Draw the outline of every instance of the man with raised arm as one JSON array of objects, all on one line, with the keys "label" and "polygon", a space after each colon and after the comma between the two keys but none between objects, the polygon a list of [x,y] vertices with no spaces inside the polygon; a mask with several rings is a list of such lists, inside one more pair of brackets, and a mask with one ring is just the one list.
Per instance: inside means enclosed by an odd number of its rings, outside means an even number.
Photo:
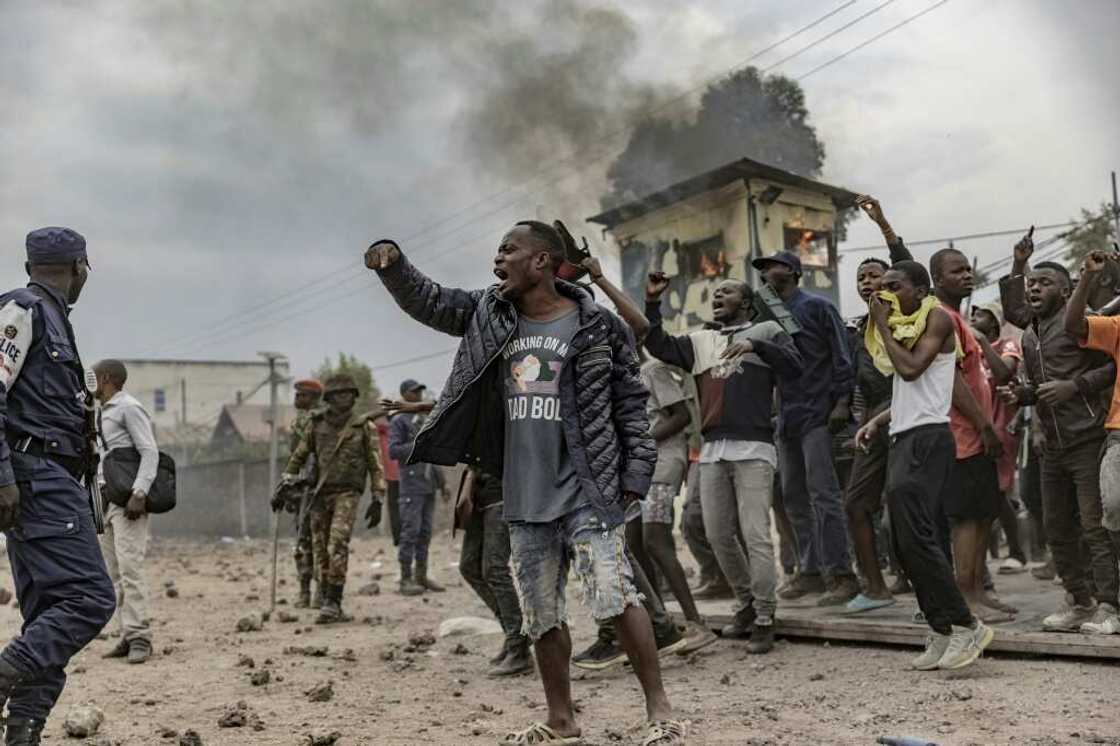
[{"label": "man with raised arm", "polygon": [[648,394],[639,381],[637,357],[628,327],[578,287],[558,279],[554,273],[565,258],[565,242],[555,227],[536,221],[522,221],[503,236],[493,264],[499,283],[475,292],[442,287],[415,269],[393,241],[377,241],[364,256],[403,310],[421,323],[462,339],[451,373],[433,412],[418,433],[409,461],[451,465],[468,462],[503,476],[503,515],[510,524],[511,562],[524,615],[524,630],[533,641],[548,708],[547,719],[505,736],[501,744],[538,746],[581,742],[570,686],[571,641],[567,623],[564,588],[572,561],[595,619],[612,619],[645,694],[648,723],[647,746],[673,746],[684,743],[685,723],[675,719],[663,686],[651,624],[633,582],[621,528],[627,505],[648,493],[657,453],[645,411]]},{"label": "man with raised arm", "polygon": [[703,330],[682,336],[668,335],[662,325],[660,299],[670,282],[664,274],[651,274],[646,288],[646,315],[651,325],[644,344],[652,356],[689,373],[696,378],[701,413],[703,442],[700,455],[701,501],[705,526],[722,571],[734,590],[736,601],[734,621],[723,629],[724,637],[749,637],[748,653],[764,654],[773,648],[776,601],[776,579],[770,519],[773,477],[778,464],[770,413],[775,387],[779,378],[791,379],[800,375],[801,356],[789,335],[774,321],[755,322],[751,288],[744,281],[728,279],[716,287],[712,300],[713,317],[722,327],[718,330]]}]

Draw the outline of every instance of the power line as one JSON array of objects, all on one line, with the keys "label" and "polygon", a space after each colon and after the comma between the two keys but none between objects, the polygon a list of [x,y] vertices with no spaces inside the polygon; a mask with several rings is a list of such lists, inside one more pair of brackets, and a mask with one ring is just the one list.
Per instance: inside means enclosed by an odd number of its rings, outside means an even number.
[{"label": "power line", "polygon": [[[907,247],[937,244],[946,244],[951,242],[1014,235],[1023,235],[1028,231],[1029,227],[944,237],[910,242],[906,242]],[[840,249],[837,253],[848,253],[863,252],[875,250],[887,250],[882,244],[864,246]],[[1035,230],[1048,230],[1078,225],[1080,221],[1070,221],[1063,223],[1035,226]]]},{"label": "power line", "polygon": [[937,3],[909,17],[858,45],[818,66],[796,78],[796,80],[800,81],[826,68],[904,26],[945,4],[949,0],[940,0]]},{"label": "power line", "polygon": [[796,58],[820,44],[832,38],[865,19],[877,13],[887,6],[892,4],[896,0],[886,0],[885,2],[850,21],[824,36],[800,49],[784,58],[759,71],[764,73]]}]

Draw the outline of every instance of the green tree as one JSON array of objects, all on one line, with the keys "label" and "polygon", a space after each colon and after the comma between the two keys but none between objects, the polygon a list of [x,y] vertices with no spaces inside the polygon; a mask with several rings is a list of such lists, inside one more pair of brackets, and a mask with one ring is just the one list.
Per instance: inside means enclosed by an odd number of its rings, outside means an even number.
[{"label": "green tree", "polygon": [[1092,211],[1082,208],[1079,224],[1072,228],[1064,237],[1068,247],[1065,257],[1067,265],[1076,272],[1086,255],[1094,250],[1106,250],[1110,248],[1110,242],[1117,240],[1115,226],[1115,214],[1113,206],[1108,203],[1102,203],[1097,210]]},{"label": "green tree", "polygon": [[349,356],[344,353],[340,352],[336,362],[328,358],[314,372],[315,377],[325,384],[328,378],[337,374],[348,374],[353,378],[359,390],[359,397],[355,407],[358,412],[369,412],[379,408],[377,403],[381,397],[381,393],[376,384],[371,368],[355,356]]},{"label": "green tree", "polygon": [[608,169],[609,191],[601,200],[605,209],[639,198],[675,182],[741,158],[748,157],[808,177],[819,176],[825,157],[824,146],[809,123],[804,93],[797,81],[783,76],[762,76],[755,67],[745,67],[710,85],[702,95],[694,121],[679,123],[664,119],[649,118],[636,125],[625,149]]}]

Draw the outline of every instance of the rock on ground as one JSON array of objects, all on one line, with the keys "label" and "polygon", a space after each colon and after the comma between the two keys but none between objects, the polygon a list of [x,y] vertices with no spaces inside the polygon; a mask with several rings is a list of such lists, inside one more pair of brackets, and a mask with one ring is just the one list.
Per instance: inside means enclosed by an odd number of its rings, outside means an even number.
[{"label": "rock on ground", "polygon": [[463,616],[446,619],[440,623],[437,634],[441,638],[459,635],[480,635],[497,634],[503,632],[500,625],[496,620],[470,616]]},{"label": "rock on ground", "polygon": [[104,712],[94,705],[79,705],[70,709],[66,716],[64,723],[64,729],[70,737],[82,738],[95,735],[104,721]]},{"label": "rock on ground", "polygon": [[263,629],[264,621],[263,615],[259,612],[254,612],[239,619],[236,627],[238,632],[247,632],[260,631]]}]

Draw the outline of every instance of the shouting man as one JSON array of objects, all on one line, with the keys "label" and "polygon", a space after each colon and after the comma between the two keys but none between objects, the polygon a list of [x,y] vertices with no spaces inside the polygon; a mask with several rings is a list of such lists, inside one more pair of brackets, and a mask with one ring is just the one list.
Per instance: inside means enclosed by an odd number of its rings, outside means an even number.
[{"label": "shouting man", "polygon": [[547,720],[506,736],[500,743],[516,745],[572,744],[581,741],[570,689],[571,644],[565,605],[565,585],[572,560],[595,619],[612,619],[646,696],[649,746],[684,744],[684,723],[675,719],[662,684],[652,627],[632,578],[634,574],[626,557],[622,525],[627,505],[642,498],[649,491],[656,455],[645,409],[648,394],[640,383],[638,360],[628,328],[581,289],[556,278],[555,271],[565,257],[563,237],[551,226],[532,220],[515,225],[501,240],[493,265],[499,283],[484,290],[470,291],[440,287],[410,264],[393,241],[377,241],[365,252],[366,267],[376,270],[402,309],[422,323],[463,339],[440,400],[416,438],[410,461],[442,464],[473,463],[503,477],[503,516],[510,524],[511,561],[523,611],[525,632],[533,641],[548,708]]}]

